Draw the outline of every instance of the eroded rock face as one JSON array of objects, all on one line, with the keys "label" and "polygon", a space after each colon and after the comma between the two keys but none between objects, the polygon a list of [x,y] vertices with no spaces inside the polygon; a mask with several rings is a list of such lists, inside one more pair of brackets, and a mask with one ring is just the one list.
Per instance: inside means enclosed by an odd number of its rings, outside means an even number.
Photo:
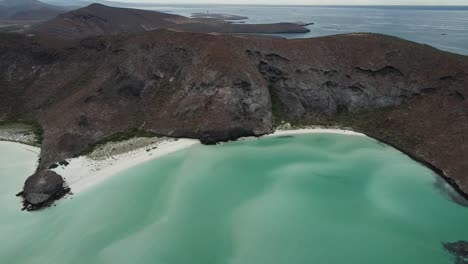
[{"label": "eroded rock face", "polygon": [[24,188],[22,194],[24,201],[25,209],[30,210],[36,210],[49,205],[54,201],[62,197],[71,190],[67,187],[66,188],[65,182],[62,177],[53,171],[49,170],[46,170],[36,173],[29,177],[25,183]]}]

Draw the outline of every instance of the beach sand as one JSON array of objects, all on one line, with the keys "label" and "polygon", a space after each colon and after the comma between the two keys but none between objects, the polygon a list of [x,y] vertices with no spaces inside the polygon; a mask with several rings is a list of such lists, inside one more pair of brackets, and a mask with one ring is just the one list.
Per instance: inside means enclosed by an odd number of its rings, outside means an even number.
[{"label": "beach sand", "polygon": [[59,167],[53,170],[63,177],[74,194],[81,192],[102,182],[121,171],[125,170],[147,161],[152,160],[189,147],[195,144],[199,144],[199,140],[185,139],[181,139],[177,140],[169,140],[159,142],[157,147],[149,149],[145,147],[134,150],[126,153],[120,154],[104,159],[93,159],[87,156],[83,156],[67,160],[69,165]]}]

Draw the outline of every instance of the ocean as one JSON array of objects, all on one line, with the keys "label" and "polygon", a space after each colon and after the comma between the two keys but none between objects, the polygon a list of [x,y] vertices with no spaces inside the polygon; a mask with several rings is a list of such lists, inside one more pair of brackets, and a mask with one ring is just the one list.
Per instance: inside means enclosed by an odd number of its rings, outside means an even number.
[{"label": "ocean", "polygon": [[431,171],[393,148],[363,136],[328,134],[308,134],[243,140],[215,146],[197,145],[121,172],[106,181],[83,192],[58,202],[56,207],[32,213],[20,211],[20,201],[14,194],[20,190],[25,179],[33,171],[37,156],[17,144],[0,143],[0,263],[29,264],[195,264],[260,264],[348,263],[371,264],[380,263],[445,264],[454,263],[454,258],[444,250],[442,243],[468,239],[468,208],[453,201],[450,197],[457,194]]},{"label": "ocean", "polygon": [[194,13],[219,13],[246,16],[250,18],[243,22],[250,23],[299,22],[316,23],[308,27],[312,32],[305,34],[293,34],[279,35],[288,38],[306,38],[349,33],[358,32],[370,32],[390,35],[432,46],[442,50],[460,54],[468,55],[468,7],[439,7],[435,6],[429,7],[403,6],[362,6],[358,7],[342,6],[273,6],[197,5],[186,6],[178,5],[135,6],[135,7],[166,12],[188,16]]}]

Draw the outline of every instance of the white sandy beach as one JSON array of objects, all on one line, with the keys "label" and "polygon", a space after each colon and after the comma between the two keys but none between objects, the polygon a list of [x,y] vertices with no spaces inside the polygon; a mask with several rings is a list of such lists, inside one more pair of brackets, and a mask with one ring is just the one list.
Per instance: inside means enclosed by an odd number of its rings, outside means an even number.
[{"label": "white sandy beach", "polygon": [[0,149],[4,147],[12,146],[19,147],[35,154],[36,154],[38,158],[40,153],[40,148],[24,144],[24,143],[9,141],[0,141]]},{"label": "white sandy beach", "polygon": [[276,136],[291,135],[305,134],[316,133],[337,134],[350,135],[362,136],[366,136],[364,134],[348,130],[338,129],[315,128],[314,128],[306,128],[302,129],[284,130],[278,130],[271,134],[265,136],[268,137]]},{"label": "white sandy beach", "polygon": [[70,164],[67,166],[61,166],[53,170],[63,177],[74,194],[81,192],[100,183],[122,171],[143,163],[147,161],[152,160],[189,147],[195,144],[199,144],[199,140],[185,139],[180,139],[176,141],[164,141],[159,143],[157,148],[150,149],[142,148],[126,153],[113,156],[113,157],[101,160],[97,160],[84,156],[68,160]]},{"label": "white sandy beach", "polygon": [[[156,147],[151,148],[145,147],[103,159],[97,159],[87,156],[83,156],[67,160],[70,164],[66,166],[60,166],[54,170],[64,178],[74,194],[84,191],[106,180],[120,172],[146,162],[187,148],[196,144],[200,144],[199,140],[187,139],[181,139],[177,140],[164,140],[158,143]],[[366,135],[348,130],[334,129],[310,128],[304,129],[278,130],[276,132],[265,136],[268,137],[314,133],[328,133],[349,135],[364,136]],[[37,153],[39,149],[24,145]]]}]

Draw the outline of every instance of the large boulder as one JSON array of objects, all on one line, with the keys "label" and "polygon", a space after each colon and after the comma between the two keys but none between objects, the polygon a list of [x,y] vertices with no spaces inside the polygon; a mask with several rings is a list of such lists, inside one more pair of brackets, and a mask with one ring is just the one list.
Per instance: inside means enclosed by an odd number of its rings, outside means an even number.
[{"label": "large boulder", "polygon": [[36,173],[29,177],[25,183],[22,195],[24,197],[25,209],[32,210],[41,208],[50,205],[54,201],[61,198],[71,190],[67,187],[66,187],[64,179],[60,175],[53,171],[49,170],[45,170]]}]

